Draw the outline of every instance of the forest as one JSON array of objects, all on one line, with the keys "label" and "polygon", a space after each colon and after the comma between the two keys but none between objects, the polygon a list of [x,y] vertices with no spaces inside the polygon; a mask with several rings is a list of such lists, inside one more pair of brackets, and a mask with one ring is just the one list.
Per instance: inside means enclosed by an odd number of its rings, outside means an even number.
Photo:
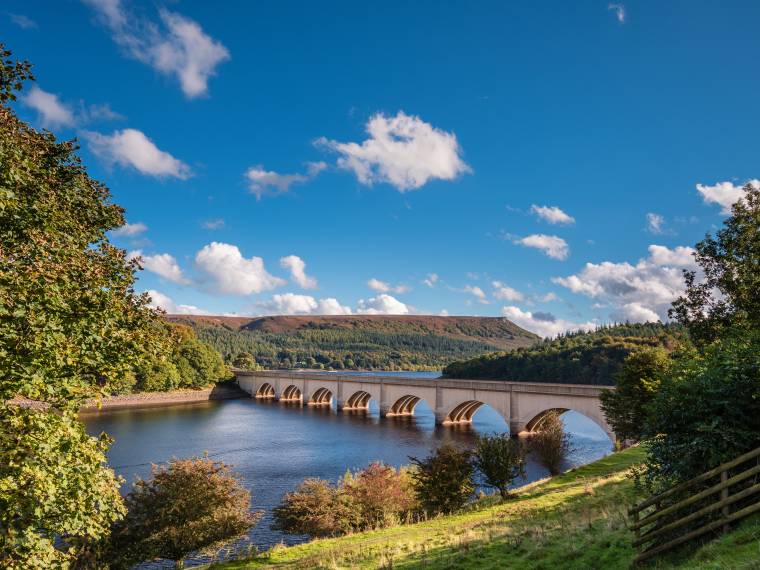
[{"label": "forest", "polygon": [[550,340],[544,340],[529,347],[522,347],[510,352],[497,352],[462,361],[453,362],[444,368],[443,375],[450,378],[488,379],[556,383],[570,383],[600,385],[613,385],[626,357],[635,350],[646,347],[662,347],[669,351],[675,349],[687,336],[686,330],[681,325],[656,323],[634,324],[627,323],[601,327],[592,332],[569,333]]}]

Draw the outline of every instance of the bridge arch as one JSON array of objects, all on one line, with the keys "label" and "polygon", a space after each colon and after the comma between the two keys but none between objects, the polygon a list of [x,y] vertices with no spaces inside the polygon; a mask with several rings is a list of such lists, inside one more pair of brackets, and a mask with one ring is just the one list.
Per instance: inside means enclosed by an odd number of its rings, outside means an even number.
[{"label": "bridge arch", "polygon": [[412,395],[404,395],[396,400],[391,406],[386,414],[388,416],[409,416],[414,415],[414,411],[418,403],[424,400],[420,396]]},{"label": "bridge arch", "polygon": [[549,413],[556,412],[561,415],[567,412],[575,412],[588,419],[601,429],[614,444],[616,437],[611,427],[607,422],[602,412],[594,409],[581,409],[573,408],[555,407],[553,408],[548,408],[537,413],[526,422],[521,432],[530,434],[540,431],[541,425]]},{"label": "bridge arch", "polygon": [[258,389],[255,394],[255,398],[260,399],[274,399],[276,396],[274,388],[271,384],[267,383],[263,383]]},{"label": "bridge arch", "polygon": [[353,393],[345,402],[343,406],[343,410],[353,410],[368,409],[372,395],[368,392],[360,390]]},{"label": "bridge arch", "polygon": [[309,405],[318,406],[328,406],[331,404],[333,396],[332,391],[324,387],[320,387],[313,392],[309,401]]},{"label": "bridge arch", "polygon": [[301,401],[303,396],[301,390],[298,386],[294,385],[290,385],[284,389],[280,397],[280,401],[286,402],[290,402]]}]

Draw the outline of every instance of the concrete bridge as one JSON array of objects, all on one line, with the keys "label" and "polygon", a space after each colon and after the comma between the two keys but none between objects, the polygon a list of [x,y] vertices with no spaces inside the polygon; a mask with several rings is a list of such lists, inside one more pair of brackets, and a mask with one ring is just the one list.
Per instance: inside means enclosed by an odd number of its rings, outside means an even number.
[{"label": "concrete bridge", "polygon": [[294,402],[312,406],[330,406],[334,400],[338,410],[350,410],[367,409],[372,398],[378,403],[381,417],[412,416],[418,403],[424,400],[434,412],[436,423],[442,425],[469,423],[477,410],[484,404],[491,406],[506,420],[512,435],[528,433],[537,429],[547,412],[554,410],[561,412],[572,410],[583,414],[600,426],[613,442],[616,438],[601,409],[599,394],[608,387],[589,385],[515,382],[451,379],[409,378],[390,376],[364,376],[340,374],[275,371],[244,371],[236,370],[235,374],[240,387],[254,398]]}]

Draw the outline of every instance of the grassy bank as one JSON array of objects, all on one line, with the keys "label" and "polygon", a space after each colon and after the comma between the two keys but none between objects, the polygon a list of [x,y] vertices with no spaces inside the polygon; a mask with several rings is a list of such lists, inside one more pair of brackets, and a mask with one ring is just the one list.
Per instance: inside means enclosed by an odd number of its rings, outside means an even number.
[{"label": "grassy bank", "polygon": [[[480,501],[467,512],[414,525],[396,527],[333,539],[320,540],[288,548],[277,548],[249,560],[217,565],[213,568],[236,569],[283,568],[458,568],[467,569],[500,568],[539,569],[610,569],[630,567],[634,552],[631,546],[631,534],[625,526],[627,507],[640,498],[627,475],[631,466],[641,461],[643,450],[633,448],[554,478],[522,488],[514,500],[501,504],[490,498]],[[760,517],[746,523],[733,532],[703,547],[680,552],[652,566],[658,568],[721,569],[729,568],[760,569]]]}]

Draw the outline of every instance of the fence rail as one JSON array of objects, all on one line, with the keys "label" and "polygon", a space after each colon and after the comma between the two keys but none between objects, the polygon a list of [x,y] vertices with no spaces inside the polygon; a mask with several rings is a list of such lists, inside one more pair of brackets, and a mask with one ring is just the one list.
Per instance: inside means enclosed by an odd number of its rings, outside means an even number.
[{"label": "fence rail", "polygon": [[638,563],[714,531],[725,530],[734,522],[760,511],[760,448],[757,448],[679,485],[675,486],[632,507],[629,512],[632,522],[631,527],[635,534],[634,546],[640,550],[634,561]]}]

